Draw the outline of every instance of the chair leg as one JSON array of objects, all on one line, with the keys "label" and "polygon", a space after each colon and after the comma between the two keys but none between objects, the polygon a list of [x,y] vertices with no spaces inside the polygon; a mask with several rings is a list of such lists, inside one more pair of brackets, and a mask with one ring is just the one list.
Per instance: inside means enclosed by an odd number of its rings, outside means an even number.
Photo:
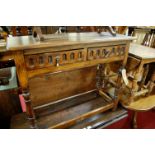
[{"label": "chair leg", "polygon": [[134,111],[133,122],[132,120],[132,125],[134,129],[137,129],[137,113],[138,112]]}]

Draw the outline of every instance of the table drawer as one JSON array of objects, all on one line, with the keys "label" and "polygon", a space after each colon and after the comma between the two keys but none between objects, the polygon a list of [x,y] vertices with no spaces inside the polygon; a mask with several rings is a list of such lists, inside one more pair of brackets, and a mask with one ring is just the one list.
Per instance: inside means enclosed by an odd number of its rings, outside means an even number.
[{"label": "table drawer", "polygon": [[126,47],[125,45],[119,45],[121,46],[116,46],[100,47],[96,47],[88,48],[87,60],[91,60],[98,59],[108,58],[112,57],[121,56],[125,55]]},{"label": "table drawer", "polygon": [[75,49],[77,50],[63,51],[57,52],[45,53],[37,54],[25,55],[26,68],[27,67],[29,69],[34,69],[47,67],[54,66],[59,66],[72,63],[81,62],[86,61],[86,55],[87,53],[82,49]]}]

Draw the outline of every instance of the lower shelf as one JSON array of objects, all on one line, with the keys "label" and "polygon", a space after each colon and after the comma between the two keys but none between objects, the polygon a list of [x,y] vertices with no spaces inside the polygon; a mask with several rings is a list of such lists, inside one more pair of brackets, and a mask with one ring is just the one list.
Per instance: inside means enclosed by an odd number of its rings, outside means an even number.
[{"label": "lower shelf", "polygon": [[[112,109],[114,104],[112,103],[108,103],[104,98],[97,95],[94,95],[93,98],[90,99],[77,104],[73,104],[69,107],[53,112],[49,113],[43,112],[41,112],[47,115],[42,115],[41,113],[37,115],[37,122],[38,128],[53,128],[51,129],[58,128],[85,128],[88,126],[93,126],[93,128],[97,128],[97,123],[101,125],[102,124],[103,125],[104,123],[102,122],[106,121],[106,115],[104,115],[105,111],[107,111],[110,109]],[[26,117],[24,113],[17,115],[12,118],[11,127],[12,128],[29,128],[29,123],[26,119]],[[113,120],[114,117],[119,114],[124,114],[120,110],[115,112],[110,112],[113,113],[111,119]],[[79,99],[79,101],[81,97],[79,97]],[[78,99],[76,99],[76,103],[77,101]],[[46,111],[50,111],[48,110],[46,109]],[[93,119],[91,118],[94,117]]]}]

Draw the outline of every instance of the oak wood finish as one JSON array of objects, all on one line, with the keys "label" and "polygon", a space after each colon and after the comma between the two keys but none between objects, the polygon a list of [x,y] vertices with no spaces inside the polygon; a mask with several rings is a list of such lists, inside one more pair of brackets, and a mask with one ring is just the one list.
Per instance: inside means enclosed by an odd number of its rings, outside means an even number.
[{"label": "oak wood finish", "polygon": [[[105,111],[109,109],[116,109],[120,96],[120,91],[119,86],[121,83],[120,69],[124,68],[126,64],[130,42],[135,38],[121,35],[116,35],[116,37],[111,36],[109,33],[101,33],[99,34],[94,32],[92,33],[78,33],[62,34],[44,35],[44,41],[40,41],[35,39],[31,36],[8,38],[7,43],[7,48],[12,54],[14,58],[17,68],[17,72],[19,80],[20,85],[24,96],[27,108],[27,114],[30,124],[32,128],[40,127],[39,122],[39,114],[34,110],[38,108],[36,107],[48,106],[52,105],[55,101],[70,97],[71,96],[90,91],[95,89],[96,77],[96,69],[99,64],[102,64],[116,62],[121,62],[121,67],[116,71],[117,77],[117,81],[116,79],[117,86],[115,90],[115,98],[112,99],[112,102],[106,103],[106,105],[101,101],[105,98],[101,98],[94,101],[90,101],[86,103],[81,104],[78,109],[78,104],[75,109],[69,110],[69,106],[64,112],[64,114],[59,111],[47,116],[47,120],[49,121],[47,127],[50,128],[65,128],[69,125],[75,124],[77,120],[81,120],[87,118],[91,116]],[[41,120],[42,124],[44,122],[45,116]],[[78,112],[73,114],[73,111],[77,111],[77,108]],[[37,119],[35,119],[35,114],[36,112]],[[53,119],[55,123],[51,123]],[[105,88],[101,86],[103,90]]]}]

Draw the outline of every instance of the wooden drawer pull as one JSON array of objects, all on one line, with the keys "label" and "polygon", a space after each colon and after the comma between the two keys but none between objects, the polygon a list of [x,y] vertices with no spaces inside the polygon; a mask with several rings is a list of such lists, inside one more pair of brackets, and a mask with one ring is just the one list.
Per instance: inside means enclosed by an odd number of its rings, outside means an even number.
[{"label": "wooden drawer pull", "polygon": [[60,64],[60,56],[56,56],[56,66],[58,67]]}]

